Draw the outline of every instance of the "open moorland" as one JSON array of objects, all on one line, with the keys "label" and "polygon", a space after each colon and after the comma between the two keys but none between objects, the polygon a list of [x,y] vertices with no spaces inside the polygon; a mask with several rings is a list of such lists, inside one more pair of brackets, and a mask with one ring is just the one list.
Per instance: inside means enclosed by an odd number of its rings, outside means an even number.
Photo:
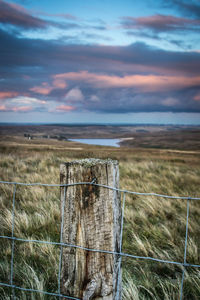
[{"label": "open moorland", "polygon": [[[35,182],[48,183],[59,183],[59,167],[62,162],[89,157],[118,159],[120,168],[120,187],[128,190],[140,192],[150,192],[178,196],[200,197],[200,128],[196,127],[172,126],[93,126],[43,126],[0,126],[0,180],[31,183]],[[169,261],[183,262],[184,254],[186,215],[187,201],[146,196],[127,195],[125,209],[125,218],[123,240],[123,252],[135,255],[157,258]],[[60,193],[59,188],[17,186],[16,195],[14,235],[18,238],[60,242]],[[123,276],[123,299],[138,300],[179,300],[182,274],[182,266],[145,260],[129,258],[122,258]],[[14,264],[13,272],[14,276],[13,284],[18,286],[51,292],[57,292],[58,266],[60,250],[59,246],[15,241]],[[200,265],[200,201],[190,201],[189,223],[187,253],[187,263]],[[12,203],[13,187],[6,184],[0,184],[0,235],[12,236]],[[200,268],[185,267],[184,300],[195,300],[200,299]],[[10,283],[12,243],[10,240],[0,238],[0,282]],[[89,146],[69,141],[66,139],[81,138],[133,138],[122,140],[121,147]],[[57,297],[17,290],[15,292],[16,299],[30,300],[45,299],[59,299]],[[0,299],[11,299],[12,289],[0,286]]]},{"label": "open moorland", "polygon": [[121,146],[148,148],[173,149],[184,150],[200,150],[200,127],[196,126],[176,126],[168,125],[164,126],[140,125],[131,126],[125,125],[63,125],[56,124],[52,125],[34,125],[0,126],[0,136],[1,140],[6,136],[31,138],[37,140],[41,139],[62,140],[66,140],[76,138],[121,138]]}]

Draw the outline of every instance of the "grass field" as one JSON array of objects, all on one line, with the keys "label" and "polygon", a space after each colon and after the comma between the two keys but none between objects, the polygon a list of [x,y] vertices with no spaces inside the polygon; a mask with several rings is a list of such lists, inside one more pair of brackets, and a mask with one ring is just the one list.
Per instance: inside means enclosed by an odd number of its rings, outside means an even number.
[{"label": "grass field", "polygon": [[[200,152],[195,150],[139,148],[115,148],[91,146],[82,145],[70,142],[43,139],[28,141],[21,137],[6,136],[0,142],[0,168],[1,180],[8,181],[24,182],[59,183],[59,167],[61,162],[88,157],[119,159],[120,168],[120,187],[137,192],[152,192],[173,195],[196,197],[200,197]],[[183,200],[127,195],[125,211],[125,218],[123,244],[123,251],[131,254],[183,262],[187,202]],[[59,242],[60,230],[60,196],[59,188],[41,187],[26,187],[18,186],[16,192],[15,237]],[[155,262],[123,258],[122,264],[123,270],[123,299],[135,300],[140,299],[164,300],[179,299],[182,271],[181,267]],[[14,268],[14,285],[53,292],[57,292],[59,250],[58,246],[36,244],[15,241]],[[200,264],[200,202],[191,201],[190,208],[189,229],[187,255],[187,263]],[[0,184],[0,235],[10,236],[12,232],[12,201],[13,187],[5,184]],[[200,269],[189,267],[185,271],[184,292],[184,300],[193,300],[200,299]],[[0,282],[9,283],[12,242],[5,239],[0,239]],[[16,299],[59,299],[56,297],[21,291],[16,291]],[[0,299],[11,299],[11,292],[9,288],[0,287]]]}]

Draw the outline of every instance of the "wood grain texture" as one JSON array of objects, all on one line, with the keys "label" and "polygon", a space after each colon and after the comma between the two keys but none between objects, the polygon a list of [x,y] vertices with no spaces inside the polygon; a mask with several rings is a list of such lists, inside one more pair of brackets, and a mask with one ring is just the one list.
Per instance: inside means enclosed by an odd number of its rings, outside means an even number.
[{"label": "wood grain texture", "polygon": [[[81,246],[92,249],[98,249],[119,252],[121,215],[121,207],[120,196],[118,192],[105,188],[92,185],[77,185],[66,188],[66,199],[64,199],[64,187],[61,188],[61,204],[65,200],[63,237],[63,242]],[[86,300],[94,299],[97,300],[116,300],[117,281],[122,279],[119,268],[119,256],[115,255],[88,251],[71,247],[63,247],[63,254],[61,276],[61,293]],[[60,169],[61,179],[61,184],[70,184],[78,182],[90,182],[95,178],[97,183],[119,188],[119,170],[117,161],[93,159],[85,159],[62,164]],[[119,297],[121,300],[121,291]]]}]

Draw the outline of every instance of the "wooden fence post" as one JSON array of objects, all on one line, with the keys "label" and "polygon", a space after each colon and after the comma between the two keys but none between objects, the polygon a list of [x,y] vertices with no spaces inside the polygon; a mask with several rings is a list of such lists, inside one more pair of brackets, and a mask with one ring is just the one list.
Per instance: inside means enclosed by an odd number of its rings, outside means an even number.
[{"label": "wooden fence post", "polygon": [[[88,248],[93,249],[119,252],[121,216],[121,211],[120,192],[93,185],[74,185],[66,188],[66,192],[64,192],[64,187],[61,187],[61,204],[65,203],[64,209],[63,230],[62,240],[65,243],[82,246]],[[106,253],[89,251],[72,247],[63,246],[61,277],[61,290],[62,294],[87,300],[93,299],[98,300],[121,300],[121,275],[119,255],[115,255]],[[119,188],[119,173],[118,162],[109,159],[105,160],[95,159],[83,159],[62,164],[60,170],[61,184],[71,184],[81,182],[91,182],[95,178],[97,184],[102,184],[116,188]]]}]

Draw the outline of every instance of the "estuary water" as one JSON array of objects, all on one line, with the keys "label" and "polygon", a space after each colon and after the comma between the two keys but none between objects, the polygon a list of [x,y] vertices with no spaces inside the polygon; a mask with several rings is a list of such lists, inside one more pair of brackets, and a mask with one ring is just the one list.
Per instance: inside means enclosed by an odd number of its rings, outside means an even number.
[{"label": "estuary water", "polygon": [[119,143],[120,141],[120,139],[68,139],[71,141],[87,144],[91,145],[95,145],[108,146],[120,147]]}]

